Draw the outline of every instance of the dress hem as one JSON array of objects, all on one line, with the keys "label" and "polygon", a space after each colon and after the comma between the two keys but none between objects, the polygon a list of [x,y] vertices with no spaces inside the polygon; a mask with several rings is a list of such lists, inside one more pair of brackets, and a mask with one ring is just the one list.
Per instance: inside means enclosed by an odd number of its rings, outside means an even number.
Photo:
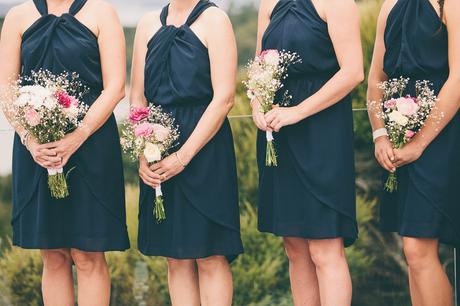
[{"label": "dress hem", "polygon": [[156,249],[151,249],[147,250],[143,248],[139,248],[140,253],[145,256],[154,257],[162,257],[183,260],[203,259],[215,256],[223,256],[227,258],[230,263],[238,257],[238,256],[243,254],[244,252],[243,248],[237,251],[230,252],[220,251],[208,252],[204,252],[200,254],[194,255],[174,254],[170,252],[164,250]]},{"label": "dress hem", "polygon": [[356,235],[352,237],[339,234],[322,235],[320,234],[310,234],[298,232],[291,232],[275,230],[259,226],[258,228],[259,232],[272,234],[278,237],[292,237],[301,238],[309,240],[322,240],[342,238],[344,241],[344,247],[348,247],[354,244],[359,237]]}]

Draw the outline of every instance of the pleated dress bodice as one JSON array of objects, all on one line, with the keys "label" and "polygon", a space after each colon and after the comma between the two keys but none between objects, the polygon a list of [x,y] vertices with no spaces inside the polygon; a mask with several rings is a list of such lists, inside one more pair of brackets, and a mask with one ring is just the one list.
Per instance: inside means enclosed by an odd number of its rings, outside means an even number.
[{"label": "pleated dress bodice", "polygon": [[[121,250],[129,247],[125,219],[123,170],[117,125],[112,114],[107,121],[72,155],[64,170],[68,174],[68,182],[70,195],[67,199],[57,200],[50,197],[46,184],[46,170],[35,163],[27,149],[22,145],[19,136],[15,135],[13,158],[13,210],[14,242],[21,246],[29,248],[46,248],[73,247],[88,250]],[[41,15],[23,34],[21,46],[21,75],[28,75],[33,71],[46,70],[56,75],[66,72],[78,74],[80,82],[86,87],[87,91],[81,100],[90,107],[103,91],[103,82],[98,40],[95,34],[74,16],[86,5],[86,0],[75,0],[67,13],[57,16],[49,13],[46,0],[34,0],[34,4]],[[100,219],[100,227],[92,221],[93,217]],[[111,238],[104,237],[107,231],[112,231]],[[80,213],[94,215],[85,219]],[[98,206],[92,214],[90,207]],[[97,231],[93,241],[90,237]],[[35,232],[34,236],[24,233]],[[80,212],[76,207],[80,204]],[[114,233],[120,237],[114,238]],[[54,219],[54,226],[50,219]]]},{"label": "pleated dress bodice", "polygon": [[[442,23],[435,9],[428,0],[399,0],[393,8],[388,17],[384,37],[386,48],[384,59],[384,70],[389,78],[398,78],[402,76],[411,79],[411,86],[417,80],[428,80],[433,82],[434,90],[438,93],[445,82],[449,74],[448,53],[448,35],[446,26]],[[410,88],[409,92],[413,93],[413,88]]]},{"label": "pleated dress bodice", "polygon": [[[437,238],[446,243],[460,243],[460,209],[457,192],[460,181],[458,174],[460,170],[460,114],[457,112],[453,119],[427,148],[419,159],[408,165],[398,169],[399,186],[397,192],[390,194],[385,192],[382,197],[381,214],[383,229],[398,231],[403,235],[426,238]],[[392,9],[387,19],[384,39],[386,50],[384,58],[384,70],[389,78],[397,78],[402,77],[410,79],[406,94],[415,95],[415,81],[420,80],[427,80],[431,82],[433,91],[438,95],[443,87],[449,75],[448,34],[447,28],[442,22],[436,10],[429,0],[399,0]]]},{"label": "pleated dress bodice", "polygon": [[[208,51],[206,47],[192,30],[190,27],[193,23],[200,15],[200,10],[196,10],[190,15],[185,24],[179,27],[171,25],[166,25],[166,20],[169,10],[169,6],[162,11],[160,18],[163,26],[159,30],[148,43],[148,53],[146,58],[145,73],[145,95],[148,101],[162,106],[197,105],[208,105],[212,99],[213,95],[210,73],[210,67]],[[209,7],[214,5],[212,3],[203,2],[199,7]]]},{"label": "pleated dress bodice", "polygon": [[[270,23],[264,34],[262,42],[262,49],[265,50],[269,49],[284,50],[297,53],[302,62],[289,67],[287,82],[292,79],[292,80],[310,77],[314,79],[320,78],[324,81],[330,78],[339,70],[339,66],[332,42],[327,29],[328,25],[319,15],[311,0],[280,0],[276,5],[271,15]],[[293,103],[297,102],[295,98]]]},{"label": "pleated dress bodice", "polygon": [[[353,243],[357,235],[357,227],[355,217],[354,166],[353,147],[353,121],[350,95],[348,95],[336,104],[298,123],[284,127],[274,135],[278,159],[278,167],[266,167],[264,162],[265,158],[265,133],[258,131],[259,192],[259,229],[282,236],[292,236],[310,239],[317,239],[343,237],[347,246]],[[283,86],[275,99],[275,103],[279,102],[285,91],[292,97],[288,106],[298,105],[320,90],[339,70],[339,66],[332,41],[328,31],[328,25],[320,16],[311,0],[280,0],[274,8],[270,18],[270,22],[262,38],[262,50],[274,49],[294,52],[301,58],[301,62],[289,66],[287,78],[283,80]]]},{"label": "pleated dress bodice", "polygon": [[[162,184],[167,219],[161,224],[156,224],[152,217],[154,190],[141,182],[140,208],[139,245],[141,252],[147,255],[154,255],[178,258],[198,258],[216,255],[224,255],[233,260],[243,250],[240,235],[236,166],[232,134],[228,120],[226,119],[216,134],[200,151],[180,174]],[[162,107],[164,111],[172,114],[180,131],[179,144],[174,150],[179,149],[191,135],[213,98],[210,61],[208,49],[193,31],[191,27],[204,11],[216,5],[206,0],[202,0],[197,3],[184,25],[178,27],[167,24],[169,5],[162,10],[160,17],[162,26],[148,43],[145,67],[144,90],[148,102]]]}]

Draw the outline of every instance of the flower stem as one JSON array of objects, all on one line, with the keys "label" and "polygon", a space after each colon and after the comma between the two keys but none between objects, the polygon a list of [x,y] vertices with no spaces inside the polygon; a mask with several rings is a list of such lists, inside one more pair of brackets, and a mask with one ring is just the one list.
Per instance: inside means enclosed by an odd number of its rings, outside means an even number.
[{"label": "flower stem", "polygon": [[51,194],[52,197],[57,199],[61,199],[65,198],[69,196],[69,193],[65,175],[63,174],[65,173],[56,173],[58,174],[48,176],[48,184]]},{"label": "flower stem", "polygon": [[160,223],[166,219],[163,197],[161,196],[157,196],[155,200],[154,213],[157,223]]},{"label": "flower stem", "polygon": [[275,147],[273,141],[267,141],[266,156],[266,166],[270,166],[269,167],[273,166],[277,166],[277,159]]},{"label": "flower stem", "polygon": [[398,186],[398,183],[396,173],[390,173],[385,184],[385,190],[391,193],[392,193],[397,190]]}]

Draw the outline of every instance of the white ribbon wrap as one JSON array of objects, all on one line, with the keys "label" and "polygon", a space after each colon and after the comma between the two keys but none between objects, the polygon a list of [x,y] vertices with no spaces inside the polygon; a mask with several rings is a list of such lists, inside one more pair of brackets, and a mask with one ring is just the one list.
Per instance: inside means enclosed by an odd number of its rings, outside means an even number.
[{"label": "white ribbon wrap", "polygon": [[266,138],[267,142],[270,142],[274,140],[273,133],[270,131],[266,131]]},{"label": "white ribbon wrap", "polygon": [[159,186],[155,188],[156,197],[159,197],[163,195],[161,187],[161,185],[159,185]]},{"label": "white ribbon wrap", "polygon": [[58,168],[60,169],[47,169],[48,175],[51,176],[52,176],[63,173],[63,168]]}]

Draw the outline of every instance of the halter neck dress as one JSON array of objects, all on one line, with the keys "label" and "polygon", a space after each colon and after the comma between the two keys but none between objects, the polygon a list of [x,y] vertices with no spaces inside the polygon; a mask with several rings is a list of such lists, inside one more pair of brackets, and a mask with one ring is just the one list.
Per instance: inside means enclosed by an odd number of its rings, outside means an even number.
[{"label": "halter neck dress", "polygon": [[[325,110],[294,125],[284,127],[274,135],[278,158],[278,167],[265,167],[266,140],[264,132],[259,131],[258,139],[259,195],[259,230],[286,237],[298,237],[308,239],[322,239],[343,238],[346,246],[352,244],[357,236],[357,230],[355,206],[355,188],[353,138],[353,123],[351,97],[347,95],[341,101]],[[325,83],[340,69],[326,23],[318,14],[311,0],[279,0],[272,13],[269,25],[263,37],[262,50],[272,49],[283,50],[297,53],[303,61],[290,67],[279,96],[286,90],[292,97],[290,107],[299,104],[322,88]]]},{"label": "halter neck dress", "polygon": [[[229,123],[226,119],[222,126],[215,135],[192,160],[185,170],[162,185],[166,214],[166,220],[159,224],[154,220],[153,209],[155,190],[141,182],[138,247],[144,255],[161,256],[179,259],[195,259],[218,255],[226,256],[230,261],[243,251],[240,233],[236,165],[232,134]],[[180,134],[179,147],[186,142],[198,123],[213,97],[213,89],[211,81],[210,62],[207,49],[190,27],[206,9],[215,6],[212,2],[202,0],[198,2],[184,25],[177,27],[167,24],[167,20],[169,5],[163,8],[161,15],[162,26],[149,42],[145,68],[145,96],[149,102],[162,107],[165,112],[171,113],[179,127]]]},{"label": "halter neck dress", "polygon": [[[384,230],[399,232],[402,236],[422,238],[436,238],[445,243],[460,245],[460,203],[458,197],[458,190],[460,183],[460,116],[458,112],[447,126],[427,148],[418,160],[397,170],[399,186],[397,191],[392,194],[384,192],[381,203],[381,222]],[[393,8],[388,17],[384,38],[386,47],[386,51],[384,59],[384,70],[389,78],[398,78],[402,76],[410,79],[408,94],[415,95],[415,80],[428,80],[433,83],[434,94],[439,94],[449,75],[448,52],[448,35],[446,26],[442,23],[432,4],[427,0],[399,0]]]},{"label": "halter neck dress", "polygon": [[[97,251],[126,250],[129,246],[125,217],[124,182],[123,176],[122,160],[116,121],[113,114],[103,126],[90,137],[74,154],[70,159],[64,170],[66,174],[72,167],[76,168],[68,174],[69,197],[59,200],[52,198],[47,186],[47,171],[34,162],[30,153],[22,144],[19,137],[15,135],[13,158],[13,244],[24,248],[41,249],[73,248],[85,251]],[[83,98],[83,101],[90,106],[98,97],[103,89],[103,84],[99,50],[97,37],[85,26],[75,16],[85,4],[87,0],[75,0],[71,6],[69,12],[59,16],[48,13],[46,0],[33,0],[41,16],[32,26],[25,31],[22,38],[21,53],[22,74],[26,75],[35,70],[44,69],[56,74],[64,72],[75,72],[79,74],[80,81],[90,90]]]}]

